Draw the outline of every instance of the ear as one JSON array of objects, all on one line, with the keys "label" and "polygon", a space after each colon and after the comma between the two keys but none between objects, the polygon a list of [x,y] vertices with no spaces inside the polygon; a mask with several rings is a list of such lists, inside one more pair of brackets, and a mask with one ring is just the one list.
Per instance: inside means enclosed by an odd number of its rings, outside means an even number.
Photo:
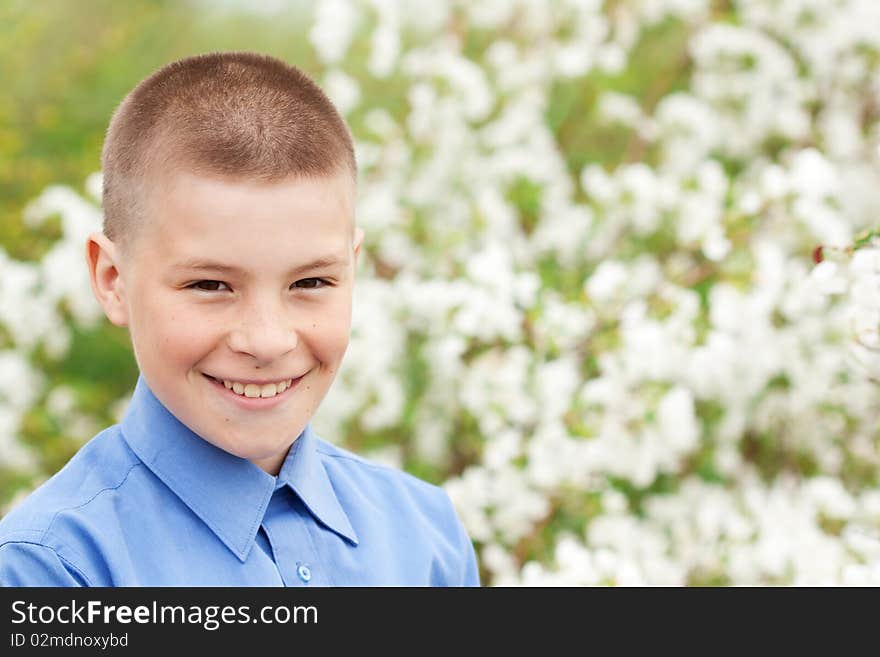
[{"label": "ear", "polygon": [[355,231],[354,241],[353,246],[355,259],[356,261],[361,247],[364,235],[363,229],[358,227]]},{"label": "ear", "polygon": [[119,267],[120,262],[119,258],[120,252],[116,244],[110,240],[102,233],[97,232],[89,235],[86,242],[86,258],[93,293],[103,309],[107,317],[115,326],[128,326],[128,314],[123,281]]}]

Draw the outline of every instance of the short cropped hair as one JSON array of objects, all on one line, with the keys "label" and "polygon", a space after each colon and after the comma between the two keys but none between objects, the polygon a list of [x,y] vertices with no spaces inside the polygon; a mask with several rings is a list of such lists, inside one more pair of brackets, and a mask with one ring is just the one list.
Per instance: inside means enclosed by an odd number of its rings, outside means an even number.
[{"label": "short cropped hair", "polygon": [[344,120],[322,90],[304,72],[273,57],[247,52],[223,52],[195,56],[170,63],[144,79],[123,99],[111,119],[102,151],[104,234],[124,247],[144,219],[146,198],[150,183],[168,171],[185,170],[198,174],[273,182],[288,177],[329,177],[347,170],[356,181],[357,173],[352,136]]}]

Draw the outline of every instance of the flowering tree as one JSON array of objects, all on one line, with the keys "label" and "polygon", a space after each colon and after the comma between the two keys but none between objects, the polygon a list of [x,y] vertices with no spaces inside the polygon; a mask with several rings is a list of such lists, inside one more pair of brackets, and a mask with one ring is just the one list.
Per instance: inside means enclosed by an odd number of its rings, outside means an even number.
[{"label": "flowering tree", "polygon": [[[361,172],[357,218],[367,234],[355,297],[352,338],[345,364],[314,422],[321,436],[446,486],[478,548],[484,584],[880,584],[880,394],[865,365],[880,318],[880,251],[861,250],[851,262],[812,264],[816,244],[845,247],[880,214],[880,4],[872,0],[602,0],[427,2],[329,0],[318,4],[308,34],[321,66],[315,74],[353,126]],[[0,357],[0,458],[27,473],[35,457],[20,438],[22,420],[34,406],[85,440],[107,417],[79,409],[74,393],[43,375],[39,364],[67,359],[71,333],[100,319],[80,258],[84,235],[101,224],[97,203],[64,188],[50,188],[30,207],[28,222],[60,213],[63,236],[39,263],[0,259],[0,323],[10,338]],[[126,396],[105,413],[119,417]]]}]

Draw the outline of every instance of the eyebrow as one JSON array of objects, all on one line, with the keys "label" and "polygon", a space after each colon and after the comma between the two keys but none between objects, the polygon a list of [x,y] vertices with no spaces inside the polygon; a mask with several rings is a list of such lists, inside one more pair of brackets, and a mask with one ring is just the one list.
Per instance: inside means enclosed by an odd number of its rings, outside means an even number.
[{"label": "eyebrow", "polygon": [[[200,259],[190,259],[173,264],[173,268],[183,270],[201,270],[221,272],[221,273],[240,276],[247,273],[245,271],[237,267],[217,262]],[[287,275],[297,275],[309,271],[346,265],[349,260],[333,255],[326,255],[318,258],[308,263],[294,267],[287,272]]]}]

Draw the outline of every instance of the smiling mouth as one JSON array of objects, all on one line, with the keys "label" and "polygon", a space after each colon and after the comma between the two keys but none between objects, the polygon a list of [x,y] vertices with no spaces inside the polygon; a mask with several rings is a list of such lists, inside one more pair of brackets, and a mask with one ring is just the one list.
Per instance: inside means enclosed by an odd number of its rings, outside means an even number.
[{"label": "smiling mouth", "polygon": [[262,398],[263,399],[273,398],[282,394],[290,388],[295,387],[296,383],[302,379],[304,375],[296,378],[282,380],[274,383],[258,384],[219,379],[203,373],[205,377],[213,382],[217,385],[225,387],[230,393],[240,397],[252,399]]}]

